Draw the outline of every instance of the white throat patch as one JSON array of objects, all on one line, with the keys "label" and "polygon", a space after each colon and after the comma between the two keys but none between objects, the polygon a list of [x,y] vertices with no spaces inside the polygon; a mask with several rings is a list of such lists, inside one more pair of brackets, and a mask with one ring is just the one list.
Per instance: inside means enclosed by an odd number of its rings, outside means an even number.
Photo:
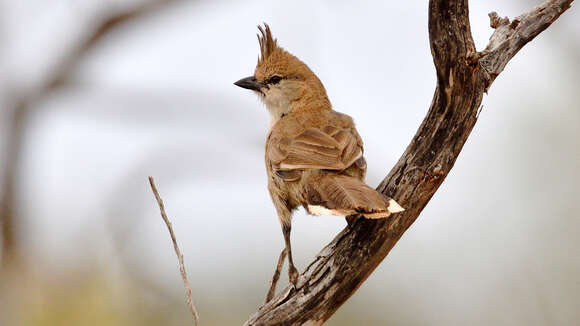
[{"label": "white throat patch", "polygon": [[282,116],[290,111],[290,102],[288,99],[287,95],[282,92],[279,87],[270,87],[270,89],[264,91],[265,96],[260,95],[261,99],[266,106],[270,114],[270,129],[275,125]]}]

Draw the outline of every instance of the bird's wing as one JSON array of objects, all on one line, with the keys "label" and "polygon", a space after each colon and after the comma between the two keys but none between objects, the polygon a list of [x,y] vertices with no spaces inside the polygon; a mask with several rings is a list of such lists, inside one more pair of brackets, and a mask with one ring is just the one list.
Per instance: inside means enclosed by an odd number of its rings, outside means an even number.
[{"label": "bird's wing", "polygon": [[343,170],[347,168],[363,156],[363,147],[361,138],[354,127],[341,128],[330,125],[327,125],[320,128],[311,127],[306,129],[294,136],[274,136],[271,140],[267,155],[273,166],[277,170],[314,169]]}]

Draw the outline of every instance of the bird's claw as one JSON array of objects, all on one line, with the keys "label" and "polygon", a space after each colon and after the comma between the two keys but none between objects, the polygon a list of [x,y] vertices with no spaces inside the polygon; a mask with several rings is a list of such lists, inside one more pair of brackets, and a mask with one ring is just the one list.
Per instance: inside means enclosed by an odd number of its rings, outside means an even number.
[{"label": "bird's claw", "polygon": [[290,266],[289,271],[289,279],[290,283],[295,287],[293,288],[297,288],[297,285],[299,274],[297,270],[294,266]]}]

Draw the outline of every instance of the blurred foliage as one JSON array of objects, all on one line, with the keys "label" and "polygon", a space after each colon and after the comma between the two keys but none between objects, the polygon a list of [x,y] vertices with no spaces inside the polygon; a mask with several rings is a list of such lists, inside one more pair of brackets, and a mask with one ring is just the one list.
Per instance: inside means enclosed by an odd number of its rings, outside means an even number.
[{"label": "blurred foliage", "polygon": [[33,275],[29,273],[14,273],[9,276],[4,273],[1,299],[5,303],[1,319],[6,325],[17,326],[24,325],[45,326],[93,325],[110,326],[133,325],[183,325],[189,316],[178,309],[175,300],[169,300],[147,293],[147,288],[128,280],[119,281],[107,274],[106,269],[95,268],[88,271],[64,271],[64,275]]}]

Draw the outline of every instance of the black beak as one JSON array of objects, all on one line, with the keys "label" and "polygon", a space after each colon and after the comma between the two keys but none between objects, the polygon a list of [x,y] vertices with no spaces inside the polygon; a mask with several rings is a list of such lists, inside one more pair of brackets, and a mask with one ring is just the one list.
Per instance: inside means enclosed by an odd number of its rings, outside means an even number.
[{"label": "black beak", "polygon": [[234,85],[247,89],[248,89],[256,91],[260,91],[262,85],[258,82],[254,76],[250,76],[250,77],[243,78],[234,83]]}]

